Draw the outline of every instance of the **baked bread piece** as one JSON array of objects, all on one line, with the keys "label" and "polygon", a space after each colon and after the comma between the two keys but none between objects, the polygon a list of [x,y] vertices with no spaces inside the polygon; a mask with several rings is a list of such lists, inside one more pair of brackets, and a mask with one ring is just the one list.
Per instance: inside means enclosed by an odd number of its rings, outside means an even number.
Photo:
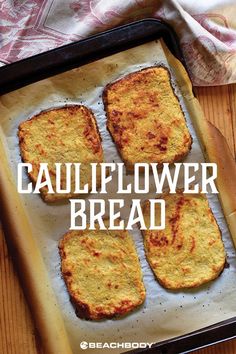
[{"label": "baked bread piece", "polygon": [[126,166],[127,172],[133,172],[134,164],[141,162],[152,163],[156,162],[161,164],[165,162],[172,163],[183,159],[188,153],[191,147],[192,139],[188,130],[185,119],[178,100],[171,85],[170,76],[168,70],[164,67],[150,67],[130,74],[113,83],[107,85],[103,94],[103,100],[107,116],[107,127],[111,135]]},{"label": "baked bread piece", "polygon": [[[224,267],[226,259],[226,256],[221,236],[221,233],[205,196],[201,194],[184,194],[180,191],[176,194],[165,194],[160,197],[164,199],[166,204],[166,226],[164,230],[146,230],[142,231],[146,255],[149,263],[158,281],[165,287],[171,289],[178,289],[195,287],[214,279],[220,274]],[[149,225],[150,214],[149,213],[149,202],[145,202],[143,206],[144,218],[147,225]],[[158,205],[156,207],[156,226],[160,223]]]},{"label": "baked bread piece", "polygon": [[[103,152],[99,133],[94,115],[87,107],[80,105],[74,105],[45,111],[40,113],[29,120],[22,122],[19,126],[18,134],[21,154],[23,161],[32,164],[33,170],[29,174],[30,179],[35,183],[36,182],[40,163],[47,162],[54,192],[56,184],[55,163],[81,163],[81,189],[85,183],[91,184],[91,169],[90,162],[98,163],[103,162]],[[49,194],[47,186],[40,189],[41,195],[44,200],[48,202],[53,202],[60,199],[69,198],[73,196],[74,184],[74,169],[72,169],[72,175],[71,180],[72,188],[71,193],[65,194]],[[66,170],[63,166],[61,177],[61,186],[64,190],[66,186]],[[100,186],[100,172],[98,168],[97,185]]]},{"label": "baked bread piece", "polygon": [[59,244],[59,248],[61,259],[61,266],[62,274],[72,301],[75,306],[78,316],[85,319],[98,320],[126,314],[144,302],[145,296],[145,292],[140,265],[133,241],[130,235],[127,231],[119,231],[99,230],[97,225],[95,230],[70,231],[64,235]]}]

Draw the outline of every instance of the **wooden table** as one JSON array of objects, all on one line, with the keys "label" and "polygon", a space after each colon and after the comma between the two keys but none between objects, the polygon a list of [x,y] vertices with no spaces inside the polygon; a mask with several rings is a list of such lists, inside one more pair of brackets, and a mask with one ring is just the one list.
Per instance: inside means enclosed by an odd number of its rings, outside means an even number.
[{"label": "wooden table", "polygon": [[[16,274],[12,264],[12,261],[7,249],[2,230],[0,230],[0,354],[43,354],[39,340],[35,331],[31,316]],[[209,120],[217,126],[226,138],[232,153],[236,158],[236,84],[218,87],[196,88],[195,90],[208,120]],[[223,343],[219,344],[194,352],[196,354],[236,354],[236,339]]]}]

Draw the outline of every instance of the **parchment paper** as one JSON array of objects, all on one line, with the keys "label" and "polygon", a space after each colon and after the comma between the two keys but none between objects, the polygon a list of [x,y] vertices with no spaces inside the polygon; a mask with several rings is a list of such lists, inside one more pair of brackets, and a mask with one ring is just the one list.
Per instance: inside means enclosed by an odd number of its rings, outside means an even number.
[{"label": "parchment paper", "polygon": [[[140,259],[147,293],[144,305],[124,318],[94,322],[79,319],[76,315],[71,303],[63,280],[60,273],[60,261],[58,251],[58,241],[69,228],[70,222],[70,204],[66,202],[49,205],[45,204],[38,195],[20,195],[30,220],[35,237],[43,255],[62,313],[74,353],[80,353],[80,342],[157,342],[193,331],[229,318],[236,316],[236,303],[235,299],[236,287],[236,262],[235,251],[223,215],[217,195],[208,195],[209,201],[222,233],[224,243],[227,253],[227,260],[229,265],[216,280],[196,289],[183,291],[168,291],[161,287],[155,279],[145,258],[141,232],[136,228],[132,233]],[[169,68],[172,75],[172,82],[185,114],[193,140],[192,150],[183,162],[203,162],[204,159],[191,122],[190,113],[186,111],[185,100],[175,82],[173,71],[169,66],[160,41],[153,41],[70,71],[36,83],[1,97],[0,104],[0,112],[1,126],[6,142],[6,148],[13,173],[16,179],[17,163],[21,162],[17,134],[17,129],[20,122],[25,120],[42,110],[67,104],[81,103],[91,108],[95,114],[103,141],[106,162],[121,162],[114,144],[106,128],[106,120],[101,97],[104,86],[126,74],[152,65],[163,64]],[[152,183],[152,193],[145,195],[115,195],[114,185],[110,186],[108,195],[97,195],[96,198],[125,198],[126,207],[122,212],[122,217],[127,219],[130,202],[132,198],[146,199],[155,197],[154,188]],[[125,176],[125,183],[132,182],[132,176]],[[104,352],[106,349],[96,349],[96,353]],[[177,187],[183,187],[183,177]],[[26,184],[29,180],[25,173],[24,180]],[[114,354],[123,351],[113,349]],[[86,354],[95,351],[86,349]],[[94,198],[91,194],[88,198]]]}]

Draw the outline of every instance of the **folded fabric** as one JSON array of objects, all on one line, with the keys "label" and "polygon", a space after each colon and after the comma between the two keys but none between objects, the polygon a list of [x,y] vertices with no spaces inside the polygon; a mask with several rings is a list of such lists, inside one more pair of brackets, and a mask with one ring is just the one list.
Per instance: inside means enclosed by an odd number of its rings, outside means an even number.
[{"label": "folded fabric", "polygon": [[0,0],[0,59],[1,65],[7,64],[88,36],[95,33],[143,18],[152,17],[160,19],[170,24],[177,33],[193,83],[198,86],[211,85],[218,85],[236,82],[236,0],[167,0],[163,1],[151,0],[83,0],[79,1],[71,0],[22,0]]}]

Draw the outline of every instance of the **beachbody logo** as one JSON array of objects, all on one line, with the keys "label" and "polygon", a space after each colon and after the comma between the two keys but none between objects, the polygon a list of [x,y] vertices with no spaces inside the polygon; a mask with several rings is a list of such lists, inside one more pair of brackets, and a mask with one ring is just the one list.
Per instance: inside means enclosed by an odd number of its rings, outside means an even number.
[{"label": "beachbody logo", "polygon": [[88,349],[118,349],[116,348],[129,349],[147,348],[151,348],[151,347],[153,343],[148,343],[142,342],[138,343],[134,342],[113,342],[109,343],[105,342],[106,343],[98,342],[88,342],[82,341],[80,344],[81,349],[85,350]]}]

